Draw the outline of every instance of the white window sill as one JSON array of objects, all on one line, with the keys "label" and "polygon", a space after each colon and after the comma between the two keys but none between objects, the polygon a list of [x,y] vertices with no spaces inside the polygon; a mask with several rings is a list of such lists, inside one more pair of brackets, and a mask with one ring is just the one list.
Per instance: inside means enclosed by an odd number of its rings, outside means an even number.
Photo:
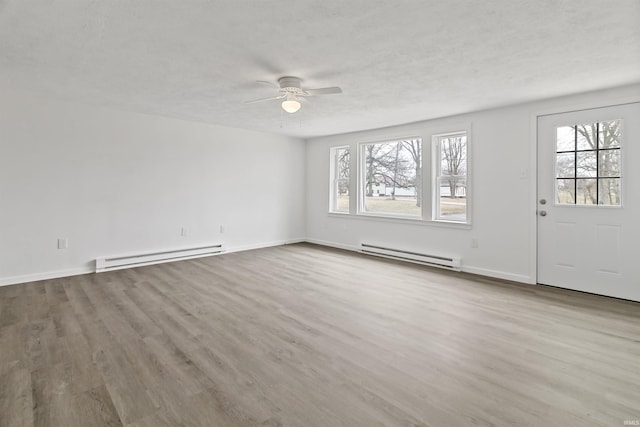
[{"label": "white window sill", "polygon": [[432,226],[459,229],[472,229],[471,223],[467,222],[464,223],[455,221],[437,220],[427,220],[416,217],[409,217],[389,216],[373,214],[353,214],[345,212],[328,212],[329,217],[349,219],[352,220],[358,220],[377,221],[395,223]]}]

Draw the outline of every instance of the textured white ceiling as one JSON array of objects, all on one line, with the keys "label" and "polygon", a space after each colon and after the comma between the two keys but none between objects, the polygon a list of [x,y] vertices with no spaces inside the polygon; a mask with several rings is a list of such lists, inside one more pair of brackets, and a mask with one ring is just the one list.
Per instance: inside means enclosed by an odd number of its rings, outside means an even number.
[{"label": "textured white ceiling", "polygon": [[[316,1],[266,0],[0,0],[0,78],[5,83],[43,95],[113,108],[305,137],[333,134],[382,127],[555,96],[640,82],[640,0],[439,0],[383,0]],[[243,101],[272,95],[272,89],[254,80],[274,80],[286,74],[301,77],[306,87],[341,86],[345,93],[313,99],[293,116],[282,112],[277,101],[246,105]]]}]

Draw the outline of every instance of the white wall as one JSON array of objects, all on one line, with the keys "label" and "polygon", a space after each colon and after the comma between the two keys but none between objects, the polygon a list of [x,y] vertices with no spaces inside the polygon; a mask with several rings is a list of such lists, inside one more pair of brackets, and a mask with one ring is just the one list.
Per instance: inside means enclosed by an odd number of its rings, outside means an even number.
[{"label": "white wall", "polygon": [[[294,138],[40,99],[4,89],[0,90],[0,284],[15,283],[90,271],[95,257],[174,248],[223,241],[231,251],[304,239],[354,250],[362,240],[382,241],[401,247],[462,256],[465,271],[526,282],[535,283],[535,115],[611,104],[626,99],[640,99],[640,85],[626,87],[383,129],[308,140],[306,144]],[[329,175],[329,146],[418,133],[428,142],[431,133],[457,129],[461,125],[472,127],[471,141],[473,192],[472,227],[465,229],[365,218],[328,215]],[[57,238],[69,238],[69,248],[61,251],[56,248]],[[471,248],[471,238],[479,239],[479,248]],[[185,238],[180,236],[181,227],[188,229]],[[219,225],[225,225],[225,234],[220,234]]]},{"label": "white wall", "polygon": [[[473,113],[390,128],[307,140],[307,240],[323,244],[355,250],[362,241],[384,242],[393,247],[412,249],[435,254],[443,253],[462,257],[464,271],[534,284],[536,280],[535,252],[536,248],[535,118],[537,114],[567,111],[578,108],[590,108],[633,99],[640,100],[640,87],[638,85]],[[429,144],[433,133],[462,130],[471,125],[470,147],[471,155],[472,226],[468,228],[455,228],[429,224],[328,214],[329,198],[329,147],[359,142],[411,136],[421,136],[425,144]],[[478,239],[478,248],[471,248],[471,238]]]},{"label": "white wall", "polygon": [[[96,257],[185,247],[222,241],[232,250],[282,243],[305,238],[304,191],[304,141],[295,138],[77,105],[70,103],[39,99],[5,90],[0,95],[0,285],[90,271]],[[69,238],[69,249],[57,250],[57,238]],[[180,235],[182,226],[188,230],[185,238]],[[219,233],[221,224],[225,226],[224,234]]]}]

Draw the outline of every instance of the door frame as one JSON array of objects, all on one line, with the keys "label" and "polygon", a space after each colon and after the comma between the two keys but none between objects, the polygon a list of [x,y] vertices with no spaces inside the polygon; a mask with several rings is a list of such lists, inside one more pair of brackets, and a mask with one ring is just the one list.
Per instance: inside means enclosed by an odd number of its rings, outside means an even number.
[{"label": "door frame", "polygon": [[524,173],[530,177],[529,190],[532,196],[529,205],[530,212],[529,227],[530,231],[529,236],[530,241],[529,252],[530,265],[529,263],[530,279],[529,284],[538,284],[538,229],[537,225],[538,217],[537,213],[538,205],[537,201],[538,195],[538,119],[543,116],[583,111],[593,109],[610,107],[640,102],[640,94],[633,95],[606,97],[598,102],[593,100],[571,103],[558,103],[558,105],[537,109],[530,114],[530,125],[529,170]]}]

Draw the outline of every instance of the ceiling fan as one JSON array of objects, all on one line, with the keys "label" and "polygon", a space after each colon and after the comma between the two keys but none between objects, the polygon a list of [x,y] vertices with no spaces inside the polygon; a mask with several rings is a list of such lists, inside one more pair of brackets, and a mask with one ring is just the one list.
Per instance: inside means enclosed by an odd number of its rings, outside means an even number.
[{"label": "ceiling fan", "polygon": [[301,107],[300,100],[305,97],[332,94],[337,94],[342,93],[341,87],[331,87],[312,89],[305,89],[301,87],[302,80],[298,77],[286,76],[278,79],[277,85],[271,82],[263,81],[258,81],[258,83],[264,83],[272,86],[278,90],[279,94],[276,96],[248,101],[245,103],[252,103],[279,99],[283,99],[281,105],[282,109],[288,113],[296,113]]}]

